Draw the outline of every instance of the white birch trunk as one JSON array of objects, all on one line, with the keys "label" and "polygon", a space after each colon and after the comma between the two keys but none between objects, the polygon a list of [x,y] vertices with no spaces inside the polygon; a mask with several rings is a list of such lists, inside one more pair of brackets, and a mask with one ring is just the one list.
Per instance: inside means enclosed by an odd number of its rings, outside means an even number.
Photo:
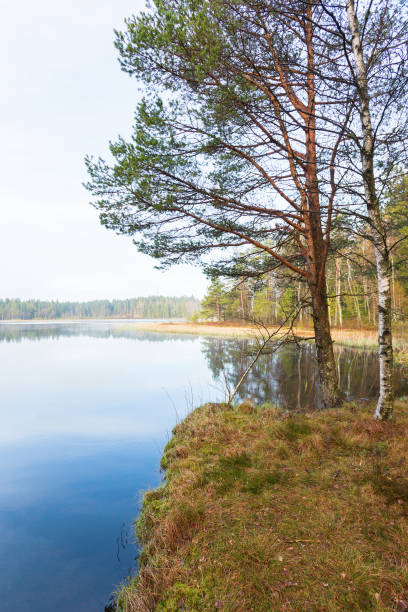
[{"label": "white birch trunk", "polygon": [[356,68],[357,83],[359,91],[360,113],[363,133],[362,166],[366,202],[371,224],[371,229],[376,261],[378,289],[378,325],[380,376],[380,393],[374,417],[378,419],[385,420],[392,418],[393,408],[393,362],[391,300],[391,268],[385,228],[376,192],[374,172],[374,138],[370,111],[366,69],[364,61],[359,28],[353,0],[347,0],[347,14],[352,37],[352,47]]},{"label": "white birch trunk", "polygon": [[[332,325],[332,320],[330,304],[330,303],[328,299],[328,312],[330,328]],[[329,288],[329,284],[327,276],[326,279],[326,294],[329,295],[330,293]]]},{"label": "white birch trunk", "polygon": [[337,323],[337,313],[338,315],[338,321],[341,328],[343,327],[342,309],[341,298],[341,266],[340,259],[336,258],[335,262],[336,276],[336,325]]},{"label": "white birch trunk", "polygon": [[351,265],[349,259],[347,259],[348,275],[348,279],[349,289],[354,301],[356,312],[358,325],[361,327],[361,316],[359,302],[355,292],[355,289],[353,289],[352,278],[351,269]]}]

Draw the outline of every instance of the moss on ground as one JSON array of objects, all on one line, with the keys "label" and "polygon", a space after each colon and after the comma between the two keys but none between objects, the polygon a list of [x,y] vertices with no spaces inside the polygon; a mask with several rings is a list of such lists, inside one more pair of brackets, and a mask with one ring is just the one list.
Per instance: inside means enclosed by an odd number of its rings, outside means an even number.
[{"label": "moss on ground", "polygon": [[137,523],[137,534],[142,546],[139,576],[120,590],[117,610],[129,612],[157,610],[162,612],[222,610],[226,612],[316,611],[403,610],[408,598],[408,472],[407,468],[408,410],[402,402],[397,405],[395,422],[383,423],[371,419],[372,407],[348,405],[340,409],[287,418],[270,405],[257,410],[246,403],[233,409],[225,405],[207,405],[196,410],[174,429],[173,436],[164,452],[162,464],[166,471],[166,485],[146,494],[141,515]]}]

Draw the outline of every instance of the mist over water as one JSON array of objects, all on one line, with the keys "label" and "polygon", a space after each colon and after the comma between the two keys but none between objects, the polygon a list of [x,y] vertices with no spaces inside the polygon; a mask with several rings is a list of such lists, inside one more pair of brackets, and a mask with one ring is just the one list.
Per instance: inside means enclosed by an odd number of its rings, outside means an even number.
[{"label": "mist over water", "polygon": [[[137,548],[133,540],[132,522],[139,512],[142,491],[160,482],[159,459],[172,428],[193,407],[205,401],[224,399],[224,374],[233,389],[250,361],[251,341],[152,333],[138,329],[137,322],[86,322],[77,323],[0,324],[1,395],[0,462],[0,609],[5,612],[101,611],[115,585],[136,569]],[[319,402],[314,347],[308,343],[299,350],[289,346],[260,358],[241,388],[240,398],[250,396],[259,403],[268,401],[290,410],[315,407]],[[377,394],[378,362],[375,353],[336,348],[341,386],[349,397],[371,398]],[[408,394],[408,380],[402,371],[396,371],[396,382],[400,393]]]}]

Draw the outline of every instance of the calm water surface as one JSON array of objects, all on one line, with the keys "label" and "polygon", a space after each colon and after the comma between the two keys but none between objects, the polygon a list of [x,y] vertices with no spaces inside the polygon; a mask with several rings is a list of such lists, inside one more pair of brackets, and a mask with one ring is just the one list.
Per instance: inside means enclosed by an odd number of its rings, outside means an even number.
[{"label": "calm water surface", "polygon": [[[4,612],[102,612],[114,585],[135,571],[137,552],[130,524],[139,511],[141,492],[160,482],[159,462],[163,447],[173,426],[194,406],[208,400],[223,399],[222,367],[232,388],[249,362],[250,341],[150,333],[139,330],[136,323],[85,322],[81,323],[0,324],[1,404],[0,452],[0,609]],[[271,401],[289,409],[313,406],[318,400],[313,346],[304,346],[301,351],[287,348],[261,358],[242,388],[241,397],[250,395],[257,401]],[[342,388],[351,397],[373,397],[377,392],[377,361],[375,353],[339,349],[337,355]],[[408,394],[408,380],[398,371],[397,383],[400,393]]]}]

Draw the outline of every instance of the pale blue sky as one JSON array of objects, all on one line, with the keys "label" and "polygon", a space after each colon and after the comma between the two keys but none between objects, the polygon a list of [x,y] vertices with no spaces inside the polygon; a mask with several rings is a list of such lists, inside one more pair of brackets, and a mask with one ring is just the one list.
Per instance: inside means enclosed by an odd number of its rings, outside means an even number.
[{"label": "pale blue sky", "polygon": [[163,272],[155,271],[152,259],[138,253],[128,238],[117,236],[99,225],[96,211],[88,204],[89,195],[80,184],[86,179],[83,161],[85,154],[105,155],[109,139],[129,133],[135,106],[139,95],[136,82],[120,71],[113,43],[113,28],[121,28],[124,18],[144,7],[144,0],[74,0],[69,3],[47,0],[8,2],[1,0],[2,28],[0,51],[1,94],[0,99],[0,200],[2,221],[0,227],[0,297],[77,299],[118,298],[152,294],[180,295],[187,294],[203,295],[207,282],[197,268],[182,266]]}]

